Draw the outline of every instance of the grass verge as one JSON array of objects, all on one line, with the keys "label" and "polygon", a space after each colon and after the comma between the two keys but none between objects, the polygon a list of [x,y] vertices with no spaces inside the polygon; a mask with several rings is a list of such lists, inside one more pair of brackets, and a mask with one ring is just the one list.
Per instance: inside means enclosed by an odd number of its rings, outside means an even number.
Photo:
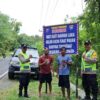
[{"label": "grass verge", "polygon": [[[59,87],[58,86],[58,82],[57,78],[54,77],[53,79],[52,86],[52,95],[51,96],[47,94],[45,94],[45,84],[43,84],[42,93],[42,97],[38,97],[38,81],[34,81],[34,80],[30,82],[29,87],[28,93],[30,97],[31,98],[19,97],[18,96],[18,86],[19,84],[17,80],[16,83],[12,88],[11,88],[4,90],[0,91],[0,100],[66,100],[66,99],[62,97],[61,91]],[[75,97],[75,93],[73,92],[71,92],[71,100],[76,100]]]}]

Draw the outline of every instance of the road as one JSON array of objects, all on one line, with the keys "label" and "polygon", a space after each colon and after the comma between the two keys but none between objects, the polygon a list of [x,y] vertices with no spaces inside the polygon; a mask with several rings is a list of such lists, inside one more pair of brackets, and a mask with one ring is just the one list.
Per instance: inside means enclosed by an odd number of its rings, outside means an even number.
[{"label": "road", "polygon": [[[8,77],[8,69],[9,65],[10,57],[6,57],[8,58],[4,58],[0,59],[0,90],[8,88],[12,86],[16,81],[14,80],[9,80]],[[2,77],[3,75],[3,79]]]},{"label": "road", "polygon": [[9,64],[10,58],[11,57],[6,57],[8,58],[4,58],[0,59],[0,76],[7,71],[8,71]]}]

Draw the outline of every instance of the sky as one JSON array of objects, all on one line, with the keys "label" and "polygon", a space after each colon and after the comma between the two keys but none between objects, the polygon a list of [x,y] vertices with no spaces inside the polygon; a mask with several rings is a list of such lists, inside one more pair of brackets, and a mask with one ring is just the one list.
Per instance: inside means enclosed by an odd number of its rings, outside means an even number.
[{"label": "sky", "polygon": [[22,23],[22,27],[21,28],[20,33],[24,33],[30,36],[33,35],[37,35],[42,36],[43,31],[41,30],[43,30],[43,26],[53,25],[64,24],[64,20],[68,14],[68,18],[72,17],[72,16],[76,17],[82,14],[83,12],[84,6],[85,8],[84,0],[0,0],[0,11],[5,14],[6,14],[10,17],[13,18]]}]

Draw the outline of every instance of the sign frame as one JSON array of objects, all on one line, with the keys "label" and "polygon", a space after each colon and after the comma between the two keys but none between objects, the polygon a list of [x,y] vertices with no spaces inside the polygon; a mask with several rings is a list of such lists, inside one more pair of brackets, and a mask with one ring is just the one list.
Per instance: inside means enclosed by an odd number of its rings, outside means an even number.
[{"label": "sign frame", "polygon": [[[66,53],[69,54],[78,54],[78,40],[79,28],[79,24],[78,22],[76,23],[72,23],[62,24],[56,25],[44,26],[43,29],[43,40],[44,48],[48,48],[50,52],[50,54],[58,54],[60,53],[59,50],[61,47],[66,47]],[[60,36],[60,35],[62,35],[61,39]],[[66,41],[68,42],[64,42],[64,40]],[[62,43],[60,42],[58,41],[62,41]],[[59,46],[58,47],[58,48],[55,47]],[[60,45],[63,44],[62,46]],[[53,47],[54,44],[54,49]],[[71,29],[72,27],[72,31]],[[65,34],[65,38],[64,36]],[[72,49],[71,47],[72,45]],[[70,42],[71,41],[73,42]],[[67,48],[68,47],[70,48]]]}]

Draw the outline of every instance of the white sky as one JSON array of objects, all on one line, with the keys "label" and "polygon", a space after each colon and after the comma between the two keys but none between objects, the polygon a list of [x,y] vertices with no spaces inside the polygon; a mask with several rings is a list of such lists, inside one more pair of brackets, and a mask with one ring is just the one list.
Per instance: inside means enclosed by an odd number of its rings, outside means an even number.
[{"label": "white sky", "polygon": [[0,11],[5,14],[6,14],[12,18],[16,19],[22,23],[22,25],[20,33],[26,33],[28,35],[40,35],[41,37],[42,33],[43,32],[39,32],[39,30],[42,30],[42,26],[61,24],[64,24],[64,20],[67,14],[69,17],[73,16],[77,16],[81,14],[82,14],[83,10],[82,8],[85,8],[83,7],[84,3],[83,0],[0,0]]}]

